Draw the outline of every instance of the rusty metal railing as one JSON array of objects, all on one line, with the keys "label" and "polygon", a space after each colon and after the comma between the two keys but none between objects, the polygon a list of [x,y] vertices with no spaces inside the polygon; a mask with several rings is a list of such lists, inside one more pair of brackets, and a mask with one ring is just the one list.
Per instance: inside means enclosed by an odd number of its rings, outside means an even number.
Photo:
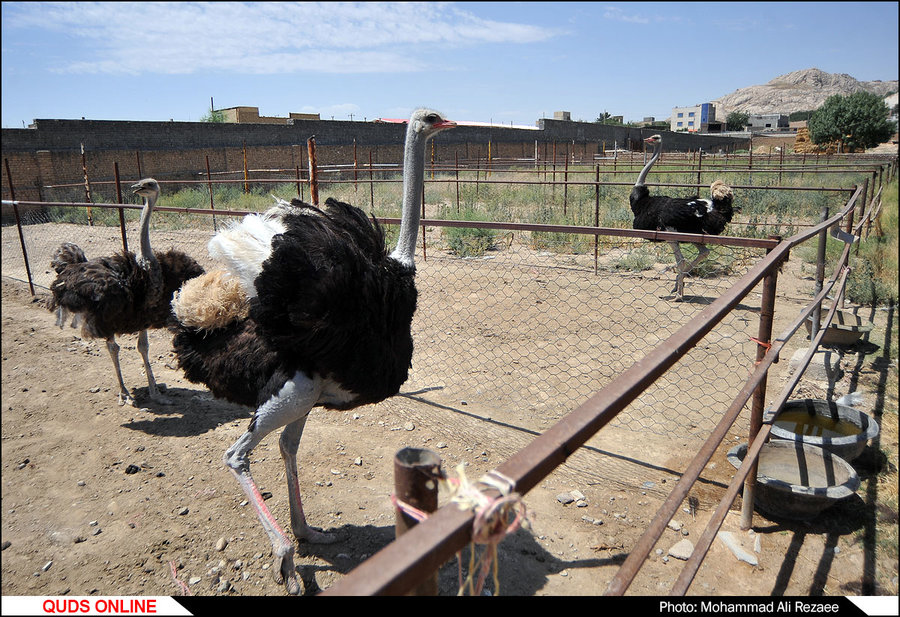
[{"label": "rusty metal railing", "polygon": [[[818,225],[779,243],[726,292],[660,345],[494,470],[512,481],[515,491],[526,494],[612,419],[704,337],[718,323],[764,278],[777,270],[794,246],[837,224],[856,207],[864,188],[858,186],[842,211]],[[445,505],[433,515],[381,550],[322,593],[326,595],[384,595],[401,594],[419,584],[470,541],[475,513]],[[769,367],[777,358],[783,343],[779,341],[763,354],[732,406],[675,487],[645,534],[620,568],[607,593],[613,595],[623,593],[634,577],[659,533],[697,479],[739,411],[763,381]],[[757,433],[753,448],[746,454],[743,475],[747,476],[769,431],[767,424]],[[489,497],[500,497],[498,489],[486,485],[484,492]],[[701,562],[707,550],[694,550],[695,562]],[[816,299],[819,303],[832,286],[827,286]]]}]

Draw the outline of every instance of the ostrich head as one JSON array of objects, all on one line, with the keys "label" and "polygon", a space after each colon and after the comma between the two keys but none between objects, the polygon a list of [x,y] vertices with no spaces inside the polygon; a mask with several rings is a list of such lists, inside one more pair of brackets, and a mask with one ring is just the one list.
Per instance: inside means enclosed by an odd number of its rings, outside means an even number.
[{"label": "ostrich head", "polygon": [[410,119],[409,129],[421,137],[426,139],[443,130],[457,126],[455,122],[449,120],[445,120],[440,113],[431,109],[424,108],[414,111]]},{"label": "ostrich head", "polygon": [[159,196],[160,190],[158,182],[152,178],[145,178],[132,185],[133,193],[147,199],[152,202]]},{"label": "ostrich head", "polygon": [[661,154],[661,135],[657,134],[644,139],[645,143],[652,147],[653,153],[650,159],[646,164],[640,173],[635,183],[634,187],[643,187],[650,169],[660,156]]}]

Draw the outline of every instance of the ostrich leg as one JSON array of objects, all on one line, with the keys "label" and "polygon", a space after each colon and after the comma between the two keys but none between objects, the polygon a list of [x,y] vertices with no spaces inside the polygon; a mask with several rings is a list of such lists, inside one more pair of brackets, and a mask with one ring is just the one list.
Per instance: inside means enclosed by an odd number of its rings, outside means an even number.
[{"label": "ostrich leg", "polygon": [[679,242],[669,242],[674,254],[676,263],[675,267],[677,272],[675,285],[672,291],[675,295],[675,301],[678,302],[682,301],[683,297],[684,278],[686,270],[684,269],[685,259],[680,250]]},{"label": "ostrich leg", "polygon": [[119,354],[120,346],[116,343],[115,338],[112,336],[106,339],[106,345],[114,366],[120,389],[118,397],[118,404],[121,406],[128,405],[135,406],[135,401],[124,384],[119,361]]},{"label": "ostrich leg", "polygon": [[676,281],[673,291],[675,294],[675,301],[683,301],[684,276],[700,263],[704,259],[709,255],[710,249],[703,244],[693,243],[699,251],[697,257],[688,264],[685,264],[685,259],[677,242],[669,242],[675,255],[677,272]]},{"label": "ostrich leg", "polygon": [[143,330],[138,334],[137,347],[143,359],[148,381],[148,388],[151,399],[159,403],[166,404],[172,404],[171,400],[160,394],[151,367],[149,357],[149,351],[148,330]]},{"label": "ostrich leg", "polygon": [[288,594],[300,594],[300,585],[297,579],[293,560],[294,546],[265,504],[259,490],[250,473],[249,464],[249,453],[267,435],[282,426],[286,426],[280,445],[288,474],[288,484],[293,530],[296,535],[310,541],[321,541],[320,537],[329,537],[321,532],[314,532],[306,524],[299,498],[299,489],[296,476],[296,451],[306,418],[321,393],[321,383],[298,372],[279,392],[256,410],[249,429],[225,452],[224,461],[234,475],[257,512],[258,517],[272,544],[274,556],[274,574],[276,582],[285,584]]},{"label": "ostrich leg", "polygon": [[313,528],[308,525],[303,511],[298,479],[296,454],[298,449],[301,436],[308,416],[304,417],[287,425],[281,435],[279,445],[286,471],[291,517],[291,528],[297,540],[305,540],[312,543],[327,544],[333,543],[341,538],[336,534],[323,532]]}]

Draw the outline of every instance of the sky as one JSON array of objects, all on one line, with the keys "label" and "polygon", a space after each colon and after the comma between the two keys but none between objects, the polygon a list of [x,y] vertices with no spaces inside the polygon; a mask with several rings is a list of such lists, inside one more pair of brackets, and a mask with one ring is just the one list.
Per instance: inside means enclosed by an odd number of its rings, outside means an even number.
[{"label": "sky", "polygon": [[672,108],[696,105],[797,70],[817,68],[829,73],[845,73],[861,81],[898,80],[898,2],[612,2],[446,2],[409,3],[145,2],[2,2],[2,128],[24,128],[36,119],[199,121],[212,107],[258,106],[260,115],[287,117],[290,112],[317,113],[324,119],[363,121],[378,118],[406,118],[414,108],[428,105],[454,120],[530,126],[560,110],[569,111],[573,120],[592,121],[605,112],[632,121],[669,118]]}]

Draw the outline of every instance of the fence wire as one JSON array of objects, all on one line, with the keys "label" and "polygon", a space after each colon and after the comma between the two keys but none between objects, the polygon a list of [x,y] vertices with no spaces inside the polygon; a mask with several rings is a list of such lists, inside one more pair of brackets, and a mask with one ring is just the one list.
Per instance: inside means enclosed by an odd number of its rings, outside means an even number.
[{"label": "fence wire", "polygon": [[[413,325],[415,345],[412,372],[403,392],[427,391],[452,404],[476,403],[493,410],[497,417],[528,424],[539,430],[549,427],[696,315],[764,254],[761,249],[715,245],[709,258],[686,281],[686,302],[673,303],[674,261],[670,246],[641,239],[599,237],[594,258],[594,236],[496,229],[478,254],[462,256],[451,227],[428,227],[417,260],[418,307]],[[741,305],[698,346],[614,420],[621,428],[687,437],[700,437],[710,430],[745,376],[756,348],[750,338],[756,334],[758,306]],[[56,276],[49,264],[53,251],[65,240],[79,243],[89,258],[111,254],[123,249],[117,209],[55,207],[24,212],[22,228],[34,285],[47,289]],[[157,210],[153,216],[150,238],[155,251],[177,248],[193,256],[208,270],[219,266],[208,257],[206,245],[218,226],[235,216],[220,215],[214,225],[211,215]],[[27,280],[16,226],[3,226],[3,276]],[[138,251],[138,208],[125,208],[128,248]],[[694,247],[683,245],[687,258]]]}]

